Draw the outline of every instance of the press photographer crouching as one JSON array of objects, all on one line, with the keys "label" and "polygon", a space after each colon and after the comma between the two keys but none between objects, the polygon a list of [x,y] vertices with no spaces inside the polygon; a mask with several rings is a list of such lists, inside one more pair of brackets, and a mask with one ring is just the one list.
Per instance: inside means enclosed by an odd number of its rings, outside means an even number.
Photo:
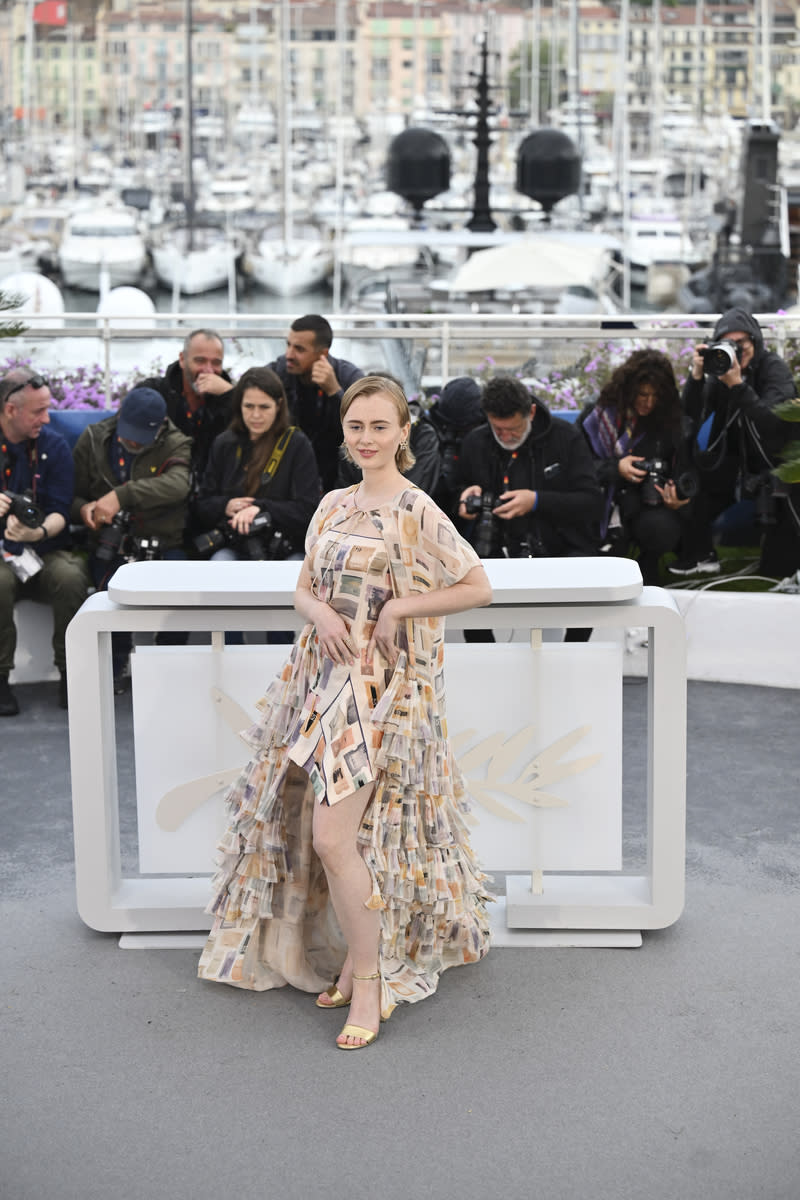
[{"label": "press photographer crouching", "polygon": [[710,345],[702,344],[695,349],[683,394],[684,408],[698,434],[695,461],[699,471],[700,492],[693,506],[693,518],[682,540],[681,559],[669,569],[673,574],[716,573],[720,570],[711,529],[716,518],[738,500],[752,500],[756,522],[761,531],[760,573],[778,579],[792,575],[800,566],[800,488],[783,485],[771,472],[780,461],[781,451],[798,428],[775,415],[775,407],[797,395],[791,371],[777,353],[766,350],[759,322],[743,309],[734,308],[723,314],[715,327]]},{"label": "press photographer crouching", "polygon": [[[579,428],[551,414],[544,404],[537,402],[522,382],[511,375],[497,375],[486,383],[481,400],[488,424],[472,431],[463,441],[458,466],[459,496],[458,517],[473,524],[467,534],[481,557],[554,557],[595,556],[598,552],[602,498],[589,448]],[[567,629],[566,641],[585,641],[590,637],[591,629]],[[474,631],[466,640],[493,640],[490,631]]]},{"label": "press photographer crouching", "polygon": [[[166,418],[166,403],[159,393],[148,387],[136,387],[122,401],[118,413],[85,428],[72,451],[75,465],[75,496],[72,506],[72,521],[83,523],[89,531],[89,569],[97,590],[104,590],[117,568],[125,562],[151,558],[184,559],[183,540],[190,483],[191,441]],[[130,634],[115,634],[111,641],[116,691],[122,690],[131,640]],[[163,645],[185,640],[184,634],[160,634],[157,640]]]},{"label": "press photographer crouching", "polygon": [[[321,486],[316,457],[310,440],[299,428],[290,425],[287,400],[280,377],[268,367],[256,367],[244,372],[231,393],[232,418],[229,428],[214,441],[194,508],[195,526],[204,531],[194,540],[197,554],[216,560],[256,559],[302,559],[305,533],[321,496]],[[278,633],[267,640],[292,641],[292,634]],[[227,635],[227,642],[238,642],[242,638],[236,633]]]},{"label": "press photographer crouching", "polygon": [[638,350],[616,369],[593,406],[583,411],[579,420],[593,454],[598,480],[605,493],[605,507],[601,527],[604,552],[625,555],[635,548],[644,584],[659,585],[659,559],[678,547],[688,516],[691,500],[697,491],[697,477],[687,460],[687,431],[683,427],[679,393],[670,359],[655,349]]},{"label": "press photographer crouching", "polygon": [[20,706],[8,678],[14,667],[17,637],[13,610],[18,599],[29,598],[49,604],[53,613],[53,657],[60,676],[58,696],[60,707],[67,708],[65,628],[86,598],[89,582],[84,559],[71,552],[68,518],[73,492],[73,465],[67,441],[48,427],[51,395],[46,380],[25,366],[10,370],[0,381],[0,534],[2,549],[0,564],[0,716],[16,716]]}]

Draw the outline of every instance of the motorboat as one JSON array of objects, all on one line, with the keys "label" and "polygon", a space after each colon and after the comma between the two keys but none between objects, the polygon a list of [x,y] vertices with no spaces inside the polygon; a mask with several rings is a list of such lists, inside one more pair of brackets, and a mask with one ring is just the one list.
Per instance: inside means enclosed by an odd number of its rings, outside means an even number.
[{"label": "motorboat", "polygon": [[667,267],[683,267],[687,269],[687,274],[707,265],[712,252],[710,238],[704,244],[691,235],[681,221],[674,217],[655,216],[651,217],[633,217],[628,223],[624,238],[624,254],[629,266],[631,287],[647,288],[652,272]]},{"label": "motorboat", "polygon": [[58,263],[63,283],[67,286],[92,291],[101,291],[101,285],[111,287],[138,284],[147,266],[147,249],[138,225],[138,213],[121,206],[79,209],[67,220],[58,255]]}]

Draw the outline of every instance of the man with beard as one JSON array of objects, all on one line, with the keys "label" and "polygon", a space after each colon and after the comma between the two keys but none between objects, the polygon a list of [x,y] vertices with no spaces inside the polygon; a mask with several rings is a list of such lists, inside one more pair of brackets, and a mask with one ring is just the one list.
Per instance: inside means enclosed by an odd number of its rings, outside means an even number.
[{"label": "man with beard", "polygon": [[232,382],[227,372],[223,369],[224,342],[215,330],[202,328],[187,334],[178,360],[168,366],[163,376],[145,379],[136,386],[155,390],[164,398],[167,408],[166,415],[175,427],[192,440],[192,496],[206,467],[212,441],[227,428],[231,418],[230,401]]},{"label": "man with beard", "polygon": [[[497,375],[486,383],[481,401],[487,422],[464,437],[458,462],[459,518],[472,526],[467,532],[481,557],[552,557],[595,556],[598,552],[602,501],[589,448],[580,430],[569,422],[552,416],[519,379],[509,375]],[[589,640],[590,629],[567,629],[567,641]],[[466,640],[493,640],[490,631],[475,631]]]},{"label": "man with beard", "polygon": [[352,383],[363,377],[364,372],[347,360],[330,355],[333,333],[329,322],[320,315],[310,314],[296,319],[290,327],[286,341],[286,353],[268,365],[279,376],[284,386],[292,420],[309,438],[314,448],[324,493],[336,486],[342,431],[339,412],[343,394]]}]

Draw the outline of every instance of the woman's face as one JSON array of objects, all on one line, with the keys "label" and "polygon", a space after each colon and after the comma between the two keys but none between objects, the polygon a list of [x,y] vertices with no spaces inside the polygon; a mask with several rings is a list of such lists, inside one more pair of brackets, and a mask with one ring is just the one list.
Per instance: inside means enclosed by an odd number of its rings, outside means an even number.
[{"label": "woman's face", "polygon": [[344,442],[354,462],[364,470],[381,468],[394,463],[396,452],[401,442],[408,437],[409,425],[401,426],[394,401],[387,393],[376,394],[357,397],[350,406],[343,420]]},{"label": "woman's face", "polygon": [[650,382],[642,382],[637,387],[634,399],[634,408],[637,415],[641,417],[645,417],[652,413],[658,402],[658,396],[655,388]]},{"label": "woman's face", "polygon": [[278,410],[278,404],[276,400],[260,389],[255,387],[249,387],[244,390],[241,404],[242,420],[250,435],[251,440],[255,440],[270,430],[276,418]]}]

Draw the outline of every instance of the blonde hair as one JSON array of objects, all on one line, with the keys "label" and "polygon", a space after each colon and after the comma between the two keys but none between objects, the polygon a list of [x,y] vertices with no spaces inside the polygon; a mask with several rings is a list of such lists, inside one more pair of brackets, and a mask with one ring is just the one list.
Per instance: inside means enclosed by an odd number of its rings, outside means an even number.
[{"label": "blonde hair", "polygon": [[[343,396],[340,408],[340,418],[342,423],[352,403],[359,397],[382,394],[391,399],[395,407],[400,425],[411,425],[411,416],[407,399],[400,384],[390,376],[374,374],[355,381],[347,390]],[[404,473],[412,467],[416,460],[406,441],[397,448],[395,460],[399,472]],[[344,452],[347,461],[354,462],[345,445]]]}]

